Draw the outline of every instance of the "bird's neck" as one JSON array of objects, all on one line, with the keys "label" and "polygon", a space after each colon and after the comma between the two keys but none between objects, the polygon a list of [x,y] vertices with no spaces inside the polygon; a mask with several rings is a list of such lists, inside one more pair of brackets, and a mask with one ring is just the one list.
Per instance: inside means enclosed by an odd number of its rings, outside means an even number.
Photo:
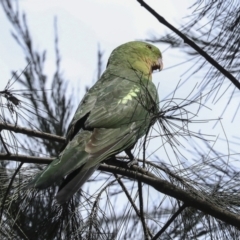
[{"label": "bird's neck", "polygon": [[131,78],[136,79],[136,77],[139,78],[152,81],[152,74],[149,70],[148,67],[145,67],[145,68],[141,66],[141,69],[139,66],[137,62],[134,62],[136,63],[132,65],[126,64],[121,64],[121,66],[117,65],[108,65],[106,70],[110,73],[120,77],[127,78]]}]

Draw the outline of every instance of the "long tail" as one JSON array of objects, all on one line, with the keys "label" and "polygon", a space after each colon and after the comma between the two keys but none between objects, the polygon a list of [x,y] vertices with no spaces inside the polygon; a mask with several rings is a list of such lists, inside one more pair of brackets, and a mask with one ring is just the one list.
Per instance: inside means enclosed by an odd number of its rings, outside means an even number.
[{"label": "long tail", "polygon": [[29,183],[28,187],[33,187],[39,189],[44,189],[52,185],[53,183],[62,179],[77,169],[81,168],[87,161],[90,155],[85,151],[85,145],[91,136],[91,132],[87,131],[80,131],[66,147],[54,161],[50,164]]},{"label": "long tail", "polygon": [[90,177],[93,173],[98,167],[98,165],[88,169],[86,169],[80,170],[78,174],[71,180],[65,185],[60,190],[56,196],[57,202],[60,204],[62,204],[70,199],[74,194],[74,193],[78,191],[82,186]]}]

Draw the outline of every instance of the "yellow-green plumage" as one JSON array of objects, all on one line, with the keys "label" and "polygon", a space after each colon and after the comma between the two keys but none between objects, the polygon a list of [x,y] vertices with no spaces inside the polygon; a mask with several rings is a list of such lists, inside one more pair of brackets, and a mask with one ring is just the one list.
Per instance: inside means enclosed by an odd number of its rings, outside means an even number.
[{"label": "yellow-green plumage", "polygon": [[72,121],[69,126],[67,136],[68,143],[66,147],[54,161],[41,173],[36,176],[29,185],[40,189],[48,187],[54,182],[67,177],[56,197],[59,203],[66,202],[76,192],[98,167],[101,162],[125,150],[131,149],[140,137],[141,138],[146,133],[154,115],[158,113],[158,95],[155,85],[151,82],[153,69],[162,69],[161,54],[159,50],[155,46],[142,42],[130,42],[120,46],[113,51],[109,59],[106,70],[97,82],[85,95],[80,103]]}]

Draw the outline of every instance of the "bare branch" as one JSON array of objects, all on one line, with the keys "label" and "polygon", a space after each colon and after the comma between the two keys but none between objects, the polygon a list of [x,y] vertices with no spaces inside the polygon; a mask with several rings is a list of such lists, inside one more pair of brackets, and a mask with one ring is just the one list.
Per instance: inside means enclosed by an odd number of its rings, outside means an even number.
[{"label": "bare branch", "polygon": [[190,46],[195,50],[202,56],[213,66],[217,69],[226,77],[240,90],[240,84],[238,80],[228,71],[224,68],[209,55],[204,51],[195,43],[180,31],[168,22],[153,9],[143,1],[141,0],[137,0],[141,5],[142,6],[148,10],[152,15],[156,17],[158,21],[170,29],[180,37],[184,40],[184,42]]},{"label": "bare branch", "polygon": [[[114,175],[122,189],[126,195],[128,199],[128,200],[131,204],[135,211],[138,217],[141,217],[140,212],[135,204],[133,200],[128,192],[128,191],[124,185],[124,184],[120,178],[119,178],[117,174],[114,174]],[[149,228],[146,225],[146,230],[148,235],[152,237],[152,234]]]},{"label": "bare branch", "polygon": [[63,143],[65,142],[65,138],[63,137],[58,136],[53,134],[46,133],[39,131],[34,130],[26,128],[20,127],[13,125],[4,123],[0,123],[0,130],[7,130],[12,131],[16,133],[20,133],[25,134],[32,137],[36,137],[44,139],[51,140]]},{"label": "bare branch", "polygon": [[148,235],[147,228],[144,215],[144,210],[143,199],[142,182],[140,181],[138,181],[138,185],[139,197],[139,203],[140,215],[140,219],[142,223],[143,230],[145,238],[145,239],[149,239]]},{"label": "bare branch", "polygon": [[17,174],[20,170],[22,166],[24,163],[22,162],[15,171],[15,172],[12,177],[7,189],[5,193],[3,198],[2,199],[1,209],[0,216],[0,225],[1,223],[3,214],[6,198],[7,200],[7,195],[8,195],[13,184],[13,182]]},{"label": "bare branch", "polygon": [[167,221],[163,228],[150,240],[155,240],[159,239],[159,238],[161,235],[168,227],[176,218],[176,217],[180,215],[181,213],[187,206],[186,204],[183,204],[178,210],[177,212],[173,214],[171,218]]},{"label": "bare branch", "polygon": [[39,157],[30,156],[24,155],[6,154],[0,153],[0,160],[13,160],[19,162],[27,163],[44,164],[49,164],[56,158]]},{"label": "bare branch", "polygon": [[[159,192],[160,192],[184,202],[187,206],[195,208],[222,221],[238,228],[239,228],[240,224],[240,218],[238,214],[235,214],[223,208],[223,206],[217,206],[216,202],[211,201],[212,198],[202,194],[203,193],[193,189],[192,192],[187,192],[175,185],[170,183],[143,169],[135,165],[131,167],[133,169],[125,168],[106,164],[102,164],[99,166],[99,170],[112,173],[121,175],[127,177],[131,179],[138,180],[152,187]],[[49,158],[32,157],[21,155],[13,155],[7,156],[3,154],[0,154],[0,159],[14,160],[22,162],[43,163],[49,163],[55,159]]]},{"label": "bare branch", "polygon": [[131,166],[135,171],[131,170],[104,164],[100,164],[99,170],[105,171],[113,173],[122,175],[128,177],[132,179],[136,179],[140,180],[145,183],[154,188],[158,191],[170,196],[178,199],[182,201],[189,206],[193,207],[203,212],[234,226],[239,228],[240,224],[240,217],[236,214],[230,212],[226,210],[221,207],[216,206],[216,203],[211,203],[210,199],[207,199],[207,196],[202,196],[202,193],[195,191],[195,194],[187,192],[168,182],[157,177],[153,174],[146,171],[145,170],[145,174],[139,172],[139,170],[144,171],[136,166]]}]

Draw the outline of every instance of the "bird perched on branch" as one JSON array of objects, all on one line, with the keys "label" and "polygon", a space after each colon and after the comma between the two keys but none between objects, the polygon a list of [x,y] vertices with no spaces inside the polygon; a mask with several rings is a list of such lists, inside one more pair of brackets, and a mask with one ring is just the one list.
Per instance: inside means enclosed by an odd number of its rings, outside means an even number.
[{"label": "bird perched on branch", "polygon": [[132,41],[124,44],[116,48],[111,54],[108,61],[106,70],[95,84],[85,95],[80,103],[72,120],[68,128],[66,139],[67,143],[65,148],[54,161],[50,164],[30,182],[29,187],[33,187],[39,189],[43,189],[48,187],[58,180],[63,180],[56,197],[57,201],[61,204],[69,200],[73,195],[88,179],[98,167],[101,162],[108,159],[117,154],[124,151],[132,158],[131,150],[139,139],[147,133],[150,125],[154,123],[154,117],[158,112],[158,96],[156,88],[152,81],[152,72],[157,69],[161,70],[163,68],[161,51],[158,48],[148,43],[137,41]]}]

